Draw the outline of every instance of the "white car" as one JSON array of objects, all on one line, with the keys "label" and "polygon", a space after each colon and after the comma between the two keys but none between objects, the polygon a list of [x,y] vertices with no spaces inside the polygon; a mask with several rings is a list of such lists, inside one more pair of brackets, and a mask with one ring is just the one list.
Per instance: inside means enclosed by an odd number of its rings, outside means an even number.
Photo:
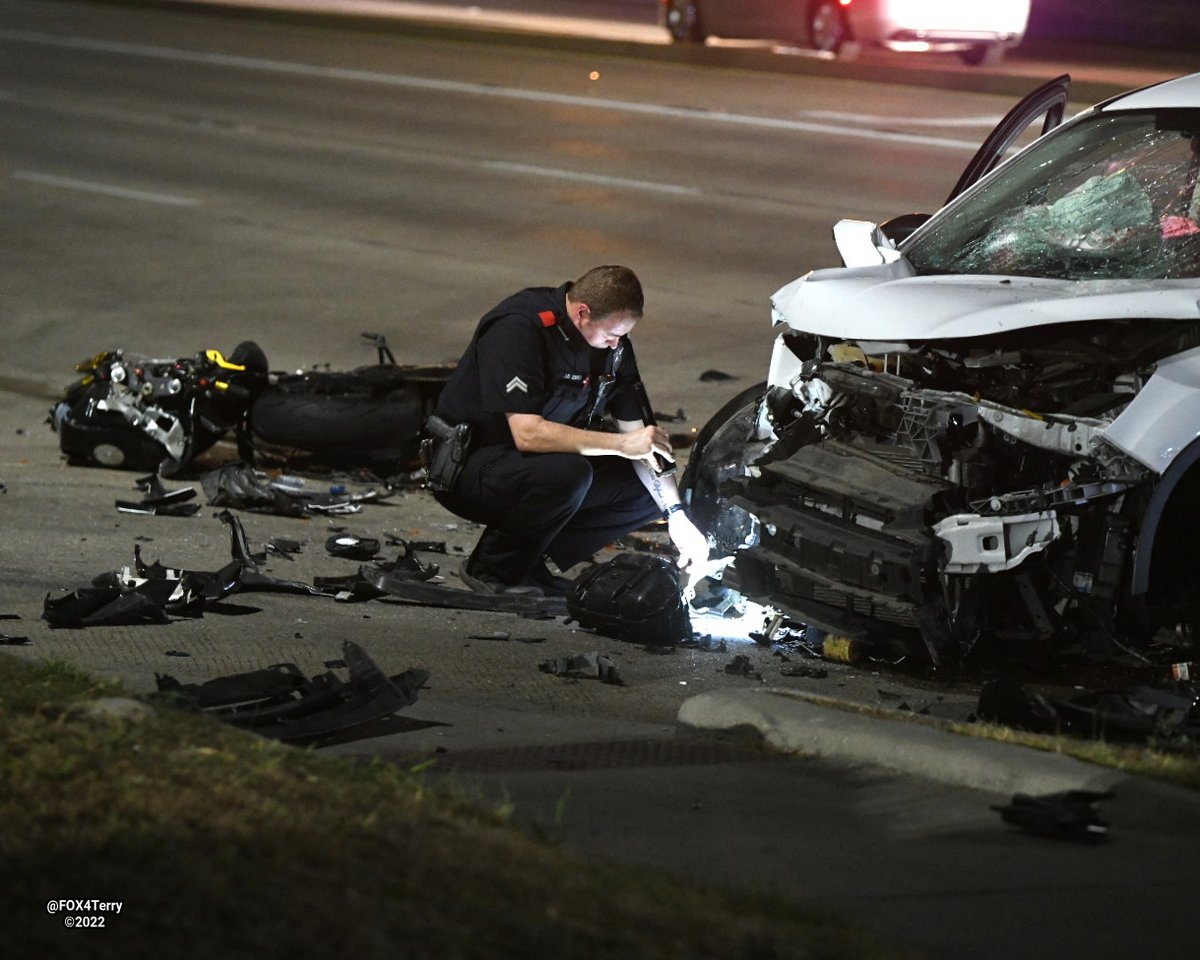
[{"label": "white car", "polygon": [[776,39],[787,42],[807,43],[819,50],[846,56],[868,44],[899,51],[956,52],[969,65],[994,64],[1023,40],[1030,12],[1030,0],[798,0],[661,0],[661,21],[676,41],[701,42],[707,37]]},{"label": "white car", "polygon": [[[733,399],[702,431],[683,480],[696,518],[724,553],[736,557],[726,581],[744,596],[785,609],[807,625],[881,646],[924,650],[935,663],[960,659],[980,643],[1021,647],[1048,657],[1073,652],[1190,658],[1200,618],[1200,353],[1200,73],[1120,96],[1061,124],[1069,77],[1054,80],[1022,101],[985,143],[940,211],[930,217],[908,215],[881,226],[844,220],[834,230],[845,267],[816,270],[781,288],[772,298],[772,319],[778,330],[766,384]],[[1002,156],[1032,122],[1047,131],[1007,160]]]}]

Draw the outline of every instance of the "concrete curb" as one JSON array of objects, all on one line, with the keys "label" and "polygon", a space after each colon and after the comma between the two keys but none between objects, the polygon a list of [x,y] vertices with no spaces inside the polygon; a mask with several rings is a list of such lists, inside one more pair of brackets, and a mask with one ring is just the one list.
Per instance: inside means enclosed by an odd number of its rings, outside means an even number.
[{"label": "concrete curb", "polygon": [[677,722],[696,729],[725,730],[748,726],[757,730],[769,745],[785,752],[806,754],[846,763],[874,765],[955,785],[1001,794],[1021,792],[1037,795],[1076,789],[1105,791],[1129,777],[1123,772],[1093,765],[1067,756],[958,734],[902,718],[888,720],[847,710],[783,690],[765,689],[707,693],[686,700],[678,710]]}]

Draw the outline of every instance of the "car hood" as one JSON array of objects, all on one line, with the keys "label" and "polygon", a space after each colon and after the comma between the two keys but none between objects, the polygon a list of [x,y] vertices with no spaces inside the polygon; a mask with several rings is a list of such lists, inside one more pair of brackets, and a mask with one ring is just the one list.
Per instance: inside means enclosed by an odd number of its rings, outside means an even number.
[{"label": "car hood", "polygon": [[906,260],[876,266],[816,270],[781,288],[772,298],[773,320],[803,332],[852,340],[899,342],[982,336],[1051,324],[1102,319],[1200,319],[1200,280],[1127,280],[1077,281],[991,275],[916,276]]}]

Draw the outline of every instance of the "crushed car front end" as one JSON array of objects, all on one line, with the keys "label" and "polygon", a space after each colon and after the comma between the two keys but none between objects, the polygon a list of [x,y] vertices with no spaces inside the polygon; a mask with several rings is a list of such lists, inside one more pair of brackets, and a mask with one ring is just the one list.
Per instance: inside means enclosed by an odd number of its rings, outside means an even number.
[{"label": "crushed car front end", "polygon": [[745,596],[777,605],[811,626],[881,645],[923,648],[935,664],[963,657],[982,641],[1097,656],[1128,649],[1144,656],[1155,644],[1190,645],[1200,614],[1191,577],[1200,552],[1200,199],[1200,109],[1150,105],[1098,108],[1044,138],[959,197],[897,247],[883,243],[873,265],[815,271],[782,288],[771,301],[779,329],[765,389],[736,432],[741,441],[711,455],[709,490],[720,491],[722,522],[741,521],[713,538],[737,557],[728,579]]}]

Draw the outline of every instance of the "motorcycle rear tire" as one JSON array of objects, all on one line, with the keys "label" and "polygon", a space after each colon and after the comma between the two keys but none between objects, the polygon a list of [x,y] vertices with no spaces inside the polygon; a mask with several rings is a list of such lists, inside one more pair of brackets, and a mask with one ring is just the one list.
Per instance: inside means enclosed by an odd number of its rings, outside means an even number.
[{"label": "motorcycle rear tire", "polygon": [[383,397],[292,392],[267,388],[254,402],[250,416],[250,431],[252,442],[307,453],[315,460],[333,467],[386,467],[394,464],[397,470],[417,462],[420,430],[426,414],[421,397],[415,392],[399,391]]}]

